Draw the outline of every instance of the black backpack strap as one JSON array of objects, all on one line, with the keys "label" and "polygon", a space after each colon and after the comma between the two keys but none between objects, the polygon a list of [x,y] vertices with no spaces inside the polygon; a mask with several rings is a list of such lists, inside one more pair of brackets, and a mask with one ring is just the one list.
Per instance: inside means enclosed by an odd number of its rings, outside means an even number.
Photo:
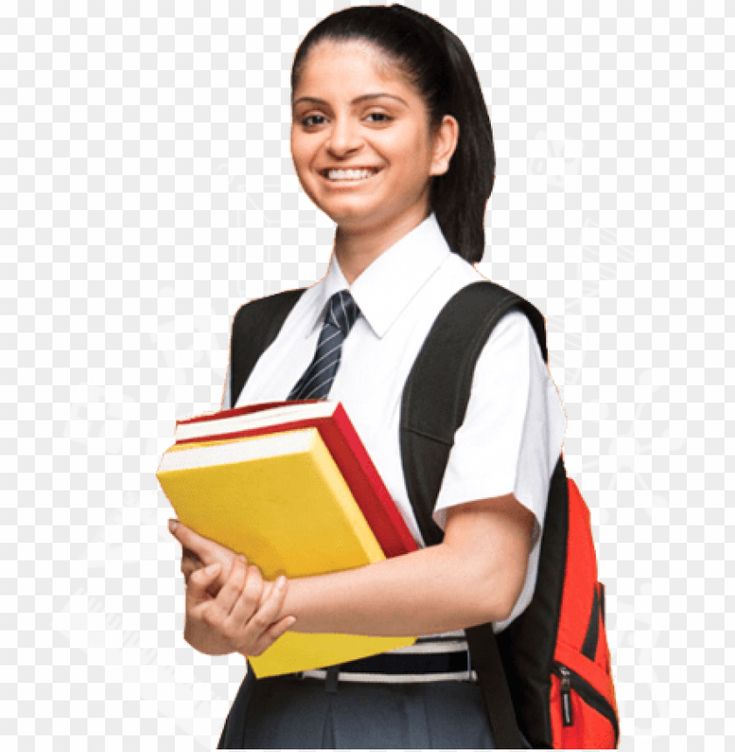
[{"label": "black backpack strap", "polygon": [[289,313],[307,288],[299,288],[284,291],[248,302],[242,305],[235,315],[232,327],[230,347],[230,405],[234,407],[241,392],[260,356],[275,339]]},{"label": "black backpack strap", "polygon": [[[464,420],[476,362],[482,349],[496,324],[510,309],[519,309],[527,316],[535,331],[545,363],[548,359],[545,337],[545,322],[543,316],[530,302],[494,282],[480,280],[458,291],[441,310],[422,346],[407,379],[402,396],[400,428],[400,445],[407,491],[426,545],[440,543],[444,533],[433,520],[432,515],[456,431]],[[473,664],[478,675],[495,741],[500,748],[524,748],[497,642],[491,623],[465,629]]]},{"label": "black backpack strap", "polygon": [[519,308],[528,316],[538,339],[545,362],[548,358],[545,339],[545,324],[543,316],[530,302],[493,282],[480,280],[459,290],[445,305],[438,315],[419,352],[406,381],[402,396],[400,427],[400,447],[408,494],[417,517],[418,524],[427,545],[442,541],[443,531],[431,518],[456,431],[463,422],[470,394],[476,361],[497,322],[511,309]]}]

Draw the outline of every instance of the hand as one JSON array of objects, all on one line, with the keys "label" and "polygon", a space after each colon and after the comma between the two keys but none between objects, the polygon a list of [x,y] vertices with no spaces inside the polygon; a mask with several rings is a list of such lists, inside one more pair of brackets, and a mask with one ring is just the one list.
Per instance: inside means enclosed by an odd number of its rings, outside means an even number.
[{"label": "hand", "polygon": [[[244,556],[210,539],[200,535],[179,521],[172,518],[169,522],[169,530],[182,546],[181,570],[184,576],[187,587],[187,610],[185,632],[185,638],[193,647],[209,654],[222,654],[234,651],[228,640],[219,638],[202,621],[200,612],[189,614],[189,585],[194,574],[210,565],[219,565],[205,577],[205,593],[212,599],[216,599],[221,589],[235,571],[234,565],[239,557],[246,566],[248,562]],[[270,580],[264,580],[257,566],[252,564],[248,569],[255,579],[250,585],[252,593],[260,581],[260,594],[256,606],[264,605],[271,595],[276,583]],[[272,644],[279,634],[270,639]],[[284,630],[289,628],[292,624],[287,624]],[[262,652],[266,647],[259,646]],[[197,579],[195,586],[201,582]]]},{"label": "hand", "polygon": [[247,565],[245,557],[240,555],[235,558],[228,577],[215,598],[210,595],[208,588],[220,574],[221,564],[217,562],[192,572],[187,585],[185,638],[189,644],[206,654],[217,655],[238,652],[246,656],[258,656],[296,622],[295,616],[283,616],[281,612],[287,589],[287,579],[282,575],[276,580],[269,592],[261,601],[264,591],[264,584],[260,571],[255,564]]},{"label": "hand", "polygon": [[192,573],[215,562],[221,565],[218,578],[209,587],[210,594],[215,597],[229,574],[237,553],[230,549],[210,539],[203,537],[182,523],[177,520],[169,520],[169,530],[182,545],[181,569],[187,586]]},{"label": "hand", "polygon": [[[208,592],[214,597],[226,580],[235,559],[238,553],[212,540],[200,535],[193,530],[177,520],[169,520],[169,530],[182,544],[181,570],[187,585],[192,573],[212,563],[218,563],[222,565],[217,578],[208,588]],[[274,582],[270,580],[264,580],[264,597],[269,594],[273,586]]]}]

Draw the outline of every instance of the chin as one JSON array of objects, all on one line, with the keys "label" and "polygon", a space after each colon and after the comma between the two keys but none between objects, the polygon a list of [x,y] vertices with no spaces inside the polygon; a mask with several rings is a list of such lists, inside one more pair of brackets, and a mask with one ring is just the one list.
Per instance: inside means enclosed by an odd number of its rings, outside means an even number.
[{"label": "chin", "polygon": [[335,222],[339,224],[348,224],[357,223],[374,218],[379,211],[379,204],[373,201],[367,201],[363,198],[355,197],[355,200],[336,200],[331,197],[324,201],[322,196],[315,195],[311,197],[316,206],[326,214]]},{"label": "chin", "polygon": [[379,220],[380,214],[379,210],[375,207],[367,208],[362,207],[351,210],[334,210],[332,211],[324,210],[336,224],[343,227],[356,228],[365,225],[372,225]]}]

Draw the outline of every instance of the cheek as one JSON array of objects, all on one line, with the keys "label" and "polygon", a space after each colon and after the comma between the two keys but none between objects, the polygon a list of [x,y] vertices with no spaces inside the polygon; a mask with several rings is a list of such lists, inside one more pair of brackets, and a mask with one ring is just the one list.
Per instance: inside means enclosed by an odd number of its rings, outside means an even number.
[{"label": "cheek", "polygon": [[313,149],[310,144],[308,139],[305,139],[303,135],[291,135],[291,154],[294,163],[298,169],[305,169],[307,166],[313,152]]},{"label": "cheek", "polygon": [[374,141],[375,145],[392,164],[409,173],[419,173],[425,169],[430,157],[425,140],[413,129],[396,129],[385,133],[384,137]]}]

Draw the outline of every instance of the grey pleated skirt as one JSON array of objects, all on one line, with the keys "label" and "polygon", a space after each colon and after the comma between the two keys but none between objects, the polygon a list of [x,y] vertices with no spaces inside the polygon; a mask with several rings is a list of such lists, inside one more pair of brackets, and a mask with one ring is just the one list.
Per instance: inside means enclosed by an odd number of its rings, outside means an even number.
[{"label": "grey pleated skirt", "polygon": [[391,749],[452,748],[495,749],[479,684],[468,681],[423,682],[390,684],[337,681],[336,686],[328,687],[324,680],[281,676],[256,679],[249,667],[225,722],[218,745],[220,749],[259,749],[378,748]]}]

